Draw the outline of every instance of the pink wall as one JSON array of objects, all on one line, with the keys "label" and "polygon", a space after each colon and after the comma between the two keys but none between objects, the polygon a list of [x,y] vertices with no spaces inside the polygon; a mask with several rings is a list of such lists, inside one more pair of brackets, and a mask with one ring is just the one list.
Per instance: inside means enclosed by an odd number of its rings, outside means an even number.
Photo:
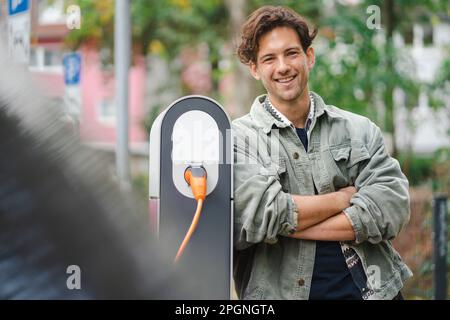
[{"label": "pink wall", "polygon": [[[116,128],[115,123],[100,120],[100,104],[103,99],[111,100],[114,106],[115,86],[115,81],[113,71],[103,71],[101,68],[101,63],[98,51],[84,47],[81,51],[82,59],[80,85],[82,97],[82,108],[80,118],[80,136],[83,141],[88,142],[114,143],[116,139]],[[146,136],[142,124],[145,114],[144,110],[146,69],[145,66],[145,59],[142,57],[135,59],[135,64],[130,68],[129,77],[129,142],[132,144],[146,142]]]},{"label": "pink wall", "polygon": [[62,99],[64,97],[65,91],[64,79],[63,74],[54,73],[40,72],[33,72],[32,75],[33,83],[43,92],[45,96],[52,97],[58,97]]}]

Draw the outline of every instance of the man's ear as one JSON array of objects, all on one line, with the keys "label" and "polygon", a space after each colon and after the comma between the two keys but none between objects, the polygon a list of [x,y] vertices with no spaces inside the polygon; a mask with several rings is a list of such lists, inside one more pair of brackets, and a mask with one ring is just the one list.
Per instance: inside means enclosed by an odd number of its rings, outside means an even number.
[{"label": "man's ear", "polygon": [[310,72],[315,64],[315,56],[314,49],[312,47],[308,47],[306,52],[307,60],[307,66],[309,70]]},{"label": "man's ear", "polygon": [[252,76],[257,80],[260,80],[260,77],[258,73],[256,64],[254,62],[250,62],[249,64],[249,68]]}]

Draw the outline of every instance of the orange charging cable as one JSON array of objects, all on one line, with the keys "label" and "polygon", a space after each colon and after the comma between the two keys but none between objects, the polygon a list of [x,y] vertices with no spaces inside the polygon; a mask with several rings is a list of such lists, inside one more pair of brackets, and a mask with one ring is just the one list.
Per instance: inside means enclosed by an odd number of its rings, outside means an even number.
[{"label": "orange charging cable", "polygon": [[201,213],[203,202],[202,200],[198,200],[197,203],[197,209],[189,229],[185,236],[185,237],[179,248],[176,256],[174,261],[175,263],[179,260],[183,253],[188,243],[198,224],[198,223]]},{"label": "orange charging cable", "polygon": [[184,176],[186,181],[190,186],[192,190],[194,197],[197,201],[197,208],[190,226],[188,231],[185,236],[178,250],[177,254],[175,258],[174,263],[178,262],[197,227],[206,195],[207,184],[206,183],[206,171],[203,167],[199,166],[200,167],[188,167],[185,172]]}]

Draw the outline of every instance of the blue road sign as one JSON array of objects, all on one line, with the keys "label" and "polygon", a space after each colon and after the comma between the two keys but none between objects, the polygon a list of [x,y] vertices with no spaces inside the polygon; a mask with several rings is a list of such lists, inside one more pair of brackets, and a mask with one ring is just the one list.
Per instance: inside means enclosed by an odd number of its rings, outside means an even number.
[{"label": "blue road sign", "polygon": [[29,9],[29,0],[8,0],[8,11],[10,16],[21,13],[27,12]]},{"label": "blue road sign", "polygon": [[63,59],[64,71],[64,76],[65,84],[68,85],[78,85],[80,80],[81,58],[80,54],[73,52],[75,53],[70,53],[65,55]]}]

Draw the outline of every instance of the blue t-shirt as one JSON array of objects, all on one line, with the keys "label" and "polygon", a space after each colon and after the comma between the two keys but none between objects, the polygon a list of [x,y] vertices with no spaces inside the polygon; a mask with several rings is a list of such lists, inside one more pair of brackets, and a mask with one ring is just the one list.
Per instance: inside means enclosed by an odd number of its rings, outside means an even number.
[{"label": "blue t-shirt", "polygon": [[340,244],[338,241],[316,241],[316,251],[314,268],[309,299],[311,300],[326,299],[362,299],[362,294],[356,285],[353,279],[342,252]]},{"label": "blue t-shirt", "polygon": [[[316,241],[316,248],[315,261],[312,279],[309,300],[328,299],[362,299],[362,294],[356,285],[353,279],[342,252],[339,241]],[[303,128],[296,128],[297,134],[305,149],[308,150],[308,139],[306,130]],[[354,268],[362,268],[360,260]],[[315,189],[316,194],[319,193]]]}]

